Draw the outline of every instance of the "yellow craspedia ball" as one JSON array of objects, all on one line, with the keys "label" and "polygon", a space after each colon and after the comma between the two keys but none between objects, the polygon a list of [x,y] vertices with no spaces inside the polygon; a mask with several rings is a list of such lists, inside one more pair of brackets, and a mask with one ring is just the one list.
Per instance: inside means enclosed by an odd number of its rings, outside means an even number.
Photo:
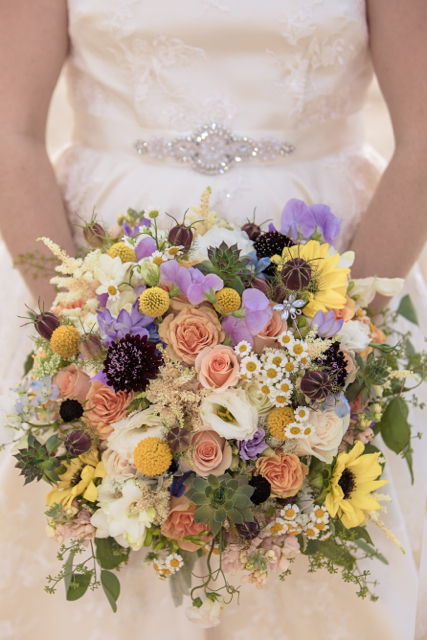
[{"label": "yellow craspedia ball", "polygon": [[172,461],[172,455],[171,450],[168,444],[159,438],[155,437],[147,437],[139,442],[134,451],[134,464],[141,473],[150,476],[160,475],[168,469]]},{"label": "yellow craspedia ball", "polygon": [[117,256],[121,258],[122,263],[129,262],[136,262],[136,254],[134,250],[126,245],[124,242],[119,242],[112,245],[108,251],[108,255],[113,258],[117,257]]},{"label": "yellow craspedia ball", "polygon": [[240,308],[241,304],[241,300],[240,296],[237,291],[229,287],[225,287],[216,293],[216,299],[219,306],[217,310],[220,311],[219,307],[226,313],[232,313]]},{"label": "yellow craspedia ball", "polygon": [[169,293],[159,287],[153,287],[145,290],[141,295],[139,299],[139,309],[142,314],[152,317],[162,316],[169,309],[170,303]]},{"label": "yellow craspedia ball", "polygon": [[267,427],[271,436],[279,440],[286,440],[289,438],[284,433],[285,428],[291,423],[295,422],[295,418],[294,411],[289,407],[277,407],[272,410],[268,416],[267,421]]},{"label": "yellow craspedia ball", "polygon": [[50,342],[52,350],[57,354],[65,358],[69,358],[74,355],[77,355],[79,351],[78,346],[78,342],[80,338],[80,334],[75,327],[63,325],[53,331]]}]

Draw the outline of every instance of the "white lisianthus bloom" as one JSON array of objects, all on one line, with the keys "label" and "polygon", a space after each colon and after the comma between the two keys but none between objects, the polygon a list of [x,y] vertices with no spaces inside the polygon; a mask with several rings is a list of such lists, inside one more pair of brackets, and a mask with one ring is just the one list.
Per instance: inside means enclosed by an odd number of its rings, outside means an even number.
[{"label": "white lisianthus bloom", "polygon": [[198,234],[194,247],[195,251],[191,254],[193,260],[201,261],[209,259],[207,251],[210,246],[217,247],[224,241],[229,246],[236,244],[241,251],[241,256],[245,256],[253,250],[254,243],[250,240],[248,235],[238,227],[231,229],[220,227],[216,224],[206,233],[202,236]]},{"label": "white lisianthus bloom", "polygon": [[259,383],[255,380],[251,381],[246,381],[238,385],[245,390],[249,402],[257,411],[259,416],[264,416],[268,414],[272,409],[274,405],[269,396],[261,392]]},{"label": "white lisianthus bloom", "polygon": [[404,284],[404,279],[400,278],[395,278],[391,279],[387,278],[379,278],[375,276],[366,278],[351,280],[354,284],[350,293],[352,297],[359,296],[356,303],[358,307],[365,308],[372,302],[375,297],[376,293],[389,297],[394,297],[400,293]]},{"label": "white lisianthus bloom", "polygon": [[199,609],[193,606],[186,608],[186,615],[189,620],[202,628],[210,628],[218,626],[220,623],[219,615],[224,607],[224,603],[217,600],[213,601],[207,597]]},{"label": "white lisianthus bloom", "polygon": [[308,421],[315,429],[311,435],[298,441],[298,455],[312,455],[325,463],[330,464],[338,452],[338,447],[342,441],[343,437],[347,430],[350,422],[350,413],[342,418],[338,417],[334,408],[324,411],[310,411]]},{"label": "white lisianthus bloom", "polygon": [[106,307],[110,312],[113,317],[117,317],[122,309],[125,309],[130,315],[132,308],[132,306],[135,301],[137,297],[133,290],[127,288],[123,291],[119,291],[119,295],[116,299],[108,298]]},{"label": "white lisianthus bloom", "polygon": [[232,390],[228,390],[221,394],[212,394],[204,399],[201,405],[200,411],[202,415],[204,423],[208,425],[221,436],[227,439],[248,440],[252,438],[258,427],[258,413],[255,407],[250,403],[244,390],[239,388]]},{"label": "white lisianthus bloom", "polygon": [[154,415],[152,409],[149,408],[142,411],[137,412],[112,425],[114,430],[107,438],[108,447],[133,464],[133,451],[140,441],[148,437],[153,437],[162,438],[163,428],[159,417]]},{"label": "white lisianthus bloom", "polygon": [[361,352],[367,347],[371,340],[370,330],[369,325],[360,321],[352,320],[351,321],[345,322],[337,335],[337,337],[341,344],[341,349],[348,351],[352,351]]},{"label": "white lisianthus bloom", "polygon": [[[337,268],[351,268],[354,262],[355,258],[355,251],[348,251],[341,254],[338,263]],[[328,250],[328,256],[330,257],[338,253],[334,247],[330,246]]]},{"label": "white lisianthus bloom", "polygon": [[102,254],[99,258],[98,270],[96,275],[101,285],[97,288],[96,293],[99,295],[107,293],[110,286],[118,288],[125,280],[126,273],[133,263],[131,262],[122,263],[121,259],[118,255],[114,258],[106,254]]},{"label": "white lisianthus bloom", "polygon": [[96,537],[103,538],[111,536],[123,547],[130,547],[135,551],[139,550],[143,545],[146,534],[146,528],[151,527],[151,523],[155,516],[155,510],[151,508],[145,511],[140,511],[136,505],[142,498],[143,494],[141,489],[132,479],[125,482],[122,487],[120,497],[115,497],[117,493],[114,486],[109,478],[105,478],[98,488],[98,498],[101,508],[92,515],[91,524],[97,528]]}]

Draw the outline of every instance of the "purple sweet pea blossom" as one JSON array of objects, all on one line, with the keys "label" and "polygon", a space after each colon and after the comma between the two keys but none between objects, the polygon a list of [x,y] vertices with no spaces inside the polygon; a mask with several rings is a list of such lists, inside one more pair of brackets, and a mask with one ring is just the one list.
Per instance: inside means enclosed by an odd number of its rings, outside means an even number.
[{"label": "purple sweet pea blossom", "polygon": [[319,336],[323,338],[335,336],[339,332],[343,325],[344,321],[343,319],[335,320],[334,311],[332,310],[324,314],[320,309],[313,318],[311,322],[311,326],[317,325],[317,332]]},{"label": "purple sweet pea blossom", "polygon": [[228,336],[235,346],[240,342],[244,340],[248,342],[253,346],[254,341],[253,337],[251,333],[247,327],[245,321],[230,315],[226,315],[222,322],[222,329]]},{"label": "purple sweet pea blossom", "polygon": [[270,306],[269,300],[265,294],[259,290],[253,288],[244,290],[242,297],[242,305],[245,309],[245,323],[252,335],[256,335],[262,331],[273,316],[273,312]]},{"label": "purple sweet pea blossom", "polygon": [[294,242],[297,242],[300,234],[303,239],[308,239],[314,234],[316,230],[323,235],[324,240],[329,244],[334,245],[335,241],[339,235],[341,230],[342,219],[335,216],[327,205],[321,204],[315,204],[308,206],[301,200],[297,199],[291,199],[285,206],[282,213],[281,224],[281,232],[291,237]]},{"label": "purple sweet pea blossom", "polygon": [[153,322],[153,318],[142,315],[138,310],[138,298],[133,304],[130,315],[125,309],[121,310],[117,318],[113,317],[107,308],[104,312],[98,311],[97,314],[100,331],[104,346],[108,346],[115,341],[120,339],[128,335],[136,335],[149,337],[149,332],[145,328]]},{"label": "purple sweet pea blossom", "polygon": [[202,303],[205,299],[204,293],[208,293],[211,288],[217,291],[223,288],[224,284],[222,279],[218,276],[214,274],[209,274],[205,276],[201,271],[196,268],[190,268],[180,267],[175,260],[164,262],[160,267],[160,283],[169,286],[175,284],[180,290],[182,295],[186,296],[191,304],[196,305]]},{"label": "purple sweet pea blossom", "polygon": [[107,378],[106,374],[104,370],[101,370],[94,376],[90,379],[90,382],[98,381],[102,384],[107,387],[114,392],[115,392],[114,387],[108,384]]},{"label": "purple sweet pea blossom", "polygon": [[149,257],[158,249],[155,240],[149,235],[142,235],[140,240],[135,248],[136,257],[138,261],[143,260],[141,259]]},{"label": "purple sweet pea blossom", "polygon": [[149,227],[151,223],[151,220],[147,218],[143,218],[140,222],[140,224],[136,225],[132,228],[127,222],[124,222],[123,227],[126,236],[132,238],[139,234],[143,232],[145,227]]},{"label": "purple sweet pea blossom", "polygon": [[246,461],[251,460],[256,460],[259,454],[261,454],[268,446],[264,439],[265,435],[264,429],[258,428],[254,435],[252,439],[247,441],[237,441],[237,445],[239,450],[239,454],[242,459]]}]

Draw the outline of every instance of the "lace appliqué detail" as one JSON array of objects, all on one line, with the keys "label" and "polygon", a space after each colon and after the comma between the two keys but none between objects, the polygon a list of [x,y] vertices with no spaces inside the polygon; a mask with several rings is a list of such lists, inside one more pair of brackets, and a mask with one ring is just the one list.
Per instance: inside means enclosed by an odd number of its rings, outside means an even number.
[{"label": "lace appliqu\u00e9 detail", "polygon": [[133,8],[140,0],[116,0],[116,5],[114,9],[108,16],[104,22],[104,24],[108,26],[112,33],[120,37],[125,37],[134,32],[135,26],[131,19],[133,18]]},{"label": "lace appliqu\u00e9 detail", "polygon": [[68,85],[68,95],[70,104],[75,111],[90,113],[98,116],[107,115],[110,98],[101,85],[84,72],[82,72],[76,64],[69,62],[66,67],[66,74]]}]

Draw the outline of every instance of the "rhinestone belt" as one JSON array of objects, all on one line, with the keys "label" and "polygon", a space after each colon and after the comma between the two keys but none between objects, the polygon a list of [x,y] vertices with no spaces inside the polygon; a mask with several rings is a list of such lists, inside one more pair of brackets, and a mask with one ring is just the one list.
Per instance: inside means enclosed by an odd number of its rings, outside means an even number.
[{"label": "rhinestone belt", "polygon": [[201,127],[189,136],[181,136],[169,141],[162,136],[153,136],[146,140],[135,140],[134,145],[135,150],[142,155],[146,154],[155,159],[162,160],[169,157],[181,162],[187,163],[195,170],[201,173],[211,175],[224,173],[230,170],[234,164],[256,158],[263,161],[269,161],[281,156],[287,156],[292,154],[297,150],[291,143],[281,142],[276,138],[266,137],[257,141],[250,138],[237,136],[228,129],[216,123],[212,123]]}]

